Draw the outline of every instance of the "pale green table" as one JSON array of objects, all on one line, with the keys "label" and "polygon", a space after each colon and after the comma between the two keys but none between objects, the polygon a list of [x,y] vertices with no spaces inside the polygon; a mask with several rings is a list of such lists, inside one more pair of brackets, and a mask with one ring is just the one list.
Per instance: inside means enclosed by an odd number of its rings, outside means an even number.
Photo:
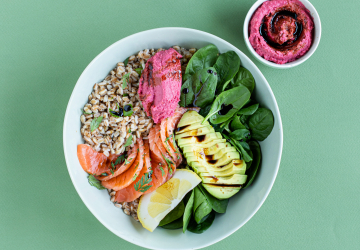
[{"label": "pale green table", "polygon": [[166,26],[176,26],[194,28],[214,34],[234,44],[255,62],[268,80],[276,97],[281,112],[284,130],[284,150],[279,173],[272,190],[263,206],[249,222],[234,234],[207,249],[360,249],[360,84],[360,40],[359,21],[360,1],[355,0],[343,1],[312,0],[321,17],[323,32],[320,44],[314,55],[304,64],[289,70],[275,70],[262,65],[251,56],[244,44],[242,33],[243,20],[253,1],[226,0],[140,1],[73,1],[3,1],[0,5],[0,125],[0,163],[2,176],[0,194],[0,249],[141,249],[113,235],[87,209],[73,187],[65,164],[62,141],[63,120],[67,103],[76,81],[89,62],[105,48],[120,39],[139,31]]}]

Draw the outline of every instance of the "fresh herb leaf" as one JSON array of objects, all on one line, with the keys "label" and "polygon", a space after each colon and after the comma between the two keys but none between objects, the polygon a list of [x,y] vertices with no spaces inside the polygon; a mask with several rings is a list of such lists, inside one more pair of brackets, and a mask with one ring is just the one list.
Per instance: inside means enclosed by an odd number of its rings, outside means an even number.
[{"label": "fresh herb leaf", "polygon": [[111,174],[114,175],[114,170],[112,169],[110,169]]},{"label": "fresh herb leaf", "polygon": [[82,108],[81,110],[83,114],[91,115],[90,114],[92,113],[89,113],[85,112]]},{"label": "fresh herb leaf", "polygon": [[[130,160],[129,162],[126,158],[125,161],[125,165],[129,164],[130,162]],[[133,158],[128,159],[131,160]]]},{"label": "fresh herb leaf", "polygon": [[165,141],[166,142],[174,135],[172,134],[166,138]]},{"label": "fresh herb leaf", "polygon": [[151,187],[153,186],[148,184],[152,181],[152,178],[148,175],[144,175],[134,186],[135,190],[139,192],[145,192]]},{"label": "fresh herb leaf", "polygon": [[126,158],[125,160],[126,154],[123,154],[121,155],[116,159],[115,164],[116,165],[120,164],[126,160]]},{"label": "fresh herb leaf", "polygon": [[130,130],[129,128],[128,133],[131,133],[131,129]]},{"label": "fresh herb leaf", "polygon": [[130,135],[124,145],[124,147],[127,147],[131,145],[132,143],[132,139],[133,139],[132,135]]},{"label": "fresh herb leaf", "polygon": [[124,67],[126,67],[128,63],[129,57],[125,59],[124,62]]},{"label": "fresh herb leaf", "polygon": [[103,187],[100,181],[96,179],[93,175],[88,175],[88,181],[90,185],[95,187],[100,190],[105,189],[105,187]]},{"label": "fresh herb leaf", "polygon": [[108,176],[108,174],[107,173],[103,173],[100,175],[104,176]]},{"label": "fresh herb leaf", "polygon": [[117,115],[118,113],[115,111],[109,108],[109,111],[110,115],[116,118],[122,117]]},{"label": "fresh herb leaf", "polygon": [[90,125],[91,132],[92,132],[98,128],[103,118],[103,116],[99,116],[101,117],[95,118],[93,119]]},{"label": "fresh herb leaf", "polygon": [[163,226],[172,222],[182,217],[183,213],[184,215],[185,206],[183,201],[182,201],[171,211],[160,221],[159,226]]},{"label": "fresh herb leaf", "polygon": [[130,95],[126,93],[125,93],[124,92],[123,97],[126,97]]},{"label": "fresh herb leaf", "polygon": [[135,174],[132,179],[134,181],[135,181],[138,175],[136,174]]},{"label": "fresh herb leaf", "polygon": [[159,169],[161,170],[162,174],[163,177],[165,175],[165,173],[164,169],[160,166]]},{"label": "fresh herb leaf", "polygon": [[[131,116],[133,113],[133,108],[132,104],[126,104],[124,107],[123,112],[123,116]],[[130,110],[129,108],[130,106]]]},{"label": "fresh herb leaf", "polygon": [[136,68],[135,70],[139,75],[139,77],[141,77],[142,71],[143,70],[142,67],[138,67],[140,68]]},{"label": "fresh herb leaf", "polygon": [[[245,86],[240,86],[229,90],[224,91],[217,97],[213,103],[211,108],[207,116],[203,120],[202,124],[210,118],[210,122],[213,124],[217,124],[222,123],[226,121],[232,117],[239,109],[245,105],[250,98],[250,92]],[[219,113],[219,112],[224,106],[228,106],[231,105],[231,109],[225,114]]]},{"label": "fresh herb leaf", "polygon": [[122,87],[124,90],[127,86],[129,77],[130,77],[130,74],[131,72],[128,73],[123,76],[123,82]]}]

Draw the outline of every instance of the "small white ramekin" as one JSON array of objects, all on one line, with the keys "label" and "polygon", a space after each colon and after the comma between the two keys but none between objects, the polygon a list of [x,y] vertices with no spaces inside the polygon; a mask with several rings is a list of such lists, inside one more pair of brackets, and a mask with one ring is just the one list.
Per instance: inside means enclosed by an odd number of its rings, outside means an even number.
[{"label": "small white ramekin", "polygon": [[260,5],[267,0],[257,0],[253,5],[248,12],[245,18],[243,29],[245,43],[249,50],[257,60],[266,65],[275,68],[282,69],[291,68],[299,65],[304,62],[314,53],[317,48],[320,41],[321,35],[321,24],[319,15],[314,7],[309,1],[305,0],[300,0],[309,11],[313,18],[314,24],[314,37],[312,45],[309,51],[301,57],[292,62],[287,63],[283,64],[277,64],[273,62],[267,60],[262,57],[255,51],[250,43],[249,38],[249,23],[253,14]]}]

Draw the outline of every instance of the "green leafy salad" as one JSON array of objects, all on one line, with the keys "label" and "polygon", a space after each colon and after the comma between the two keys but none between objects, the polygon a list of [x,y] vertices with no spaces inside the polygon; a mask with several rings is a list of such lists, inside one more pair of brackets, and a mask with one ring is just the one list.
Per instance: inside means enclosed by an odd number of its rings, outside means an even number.
[{"label": "green leafy salad", "polygon": [[[255,99],[254,93],[255,87],[255,81],[253,76],[246,68],[242,67],[240,58],[233,50],[221,54],[215,45],[210,44],[198,50],[189,61],[183,79],[179,104],[183,107],[200,107],[199,115],[193,111],[185,113],[177,128],[175,135],[176,141],[187,161],[188,169],[192,169],[202,179],[202,183],[197,186],[160,222],[159,226],[168,229],[175,229],[182,228],[184,232],[187,230],[194,233],[202,233],[212,225],[216,213],[225,213],[230,198],[241,189],[248,188],[255,180],[261,164],[261,150],[258,142],[266,139],[272,131],[274,124],[274,119],[272,111],[260,105]],[[205,160],[202,163],[194,153],[197,149]],[[216,154],[211,155],[211,151],[216,149]],[[225,160],[231,158],[231,162]],[[193,135],[197,135],[195,140]],[[202,166],[207,163],[207,167]]]}]

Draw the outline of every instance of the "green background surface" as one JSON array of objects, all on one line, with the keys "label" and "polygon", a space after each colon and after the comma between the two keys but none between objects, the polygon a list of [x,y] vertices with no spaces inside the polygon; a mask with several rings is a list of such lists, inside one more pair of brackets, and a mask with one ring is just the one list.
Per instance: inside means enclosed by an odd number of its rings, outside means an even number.
[{"label": "green background surface", "polygon": [[322,20],[322,36],[320,44],[314,55],[303,64],[292,69],[277,70],[262,65],[251,56],[245,45],[242,34],[243,21],[248,10],[254,1],[206,0],[106,1],[26,1],[17,1],[1,1],[0,14],[0,108],[1,112],[0,149],[1,182],[0,201],[0,249],[142,249],[119,238],[105,228],[88,210],[76,192],[69,177],[64,158],[62,138],[63,120],[67,104],[77,79],[91,60],[109,45],[131,34],[148,29],[170,26],[187,27],[202,30],[221,37],[236,46],[252,59],[266,77],[277,99],[284,127],[284,147],[280,169],[271,193],[261,208],[247,224],[229,237],[206,249],[360,249],[360,190],[359,186],[360,174],[360,113],[360,80],[360,34],[357,23],[360,6],[360,1],[312,0]]}]

